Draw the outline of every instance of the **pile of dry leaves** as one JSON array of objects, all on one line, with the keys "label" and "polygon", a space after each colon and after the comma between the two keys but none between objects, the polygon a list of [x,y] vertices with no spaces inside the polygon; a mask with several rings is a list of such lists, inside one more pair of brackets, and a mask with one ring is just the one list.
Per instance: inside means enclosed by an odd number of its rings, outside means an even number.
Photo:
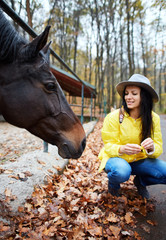
[{"label": "pile of dry leaves", "polygon": [[[138,213],[146,216],[147,212],[154,210],[154,205],[150,202],[143,201],[138,195],[133,183],[132,178],[127,182],[122,185],[122,196],[117,198],[110,195],[107,190],[107,175],[103,172],[98,174],[99,162],[97,156],[102,146],[100,131],[103,121],[99,121],[96,126],[93,133],[90,134],[87,140],[87,146],[81,158],[77,160],[71,160],[63,175],[48,178],[48,184],[43,186],[37,186],[31,198],[29,198],[24,207],[19,208],[20,217],[12,217],[10,225],[0,222],[0,239],[25,239],[40,240],[55,239],[59,240],[66,239],[86,239],[90,240],[101,239],[120,239],[142,239],[135,229],[137,223],[136,216]],[[155,224],[149,221],[148,224]]]}]

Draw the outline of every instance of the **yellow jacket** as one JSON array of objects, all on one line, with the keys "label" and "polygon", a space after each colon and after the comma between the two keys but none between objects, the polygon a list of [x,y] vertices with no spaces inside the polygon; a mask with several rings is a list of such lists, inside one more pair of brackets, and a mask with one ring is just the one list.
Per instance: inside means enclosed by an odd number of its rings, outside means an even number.
[{"label": "yellow jacket", "polygon": [[156,158],[161,154],[163,150],[162,147],[162,136],[160,126],[160,119],[158,115],[156,113],[152,112],[153,127],[154,134],[152,134],[151,138],[152,138],[154,142],[155,150],[152,154],[150,153],[148,154],[143,148],[143,151],[138,154],[130,155],[125,154],[119,155],[119,149],[121,145],[124,145],[128,143],[136,144],[140,145],[141,143],[141,118],[136,119],[136,120],[129,116],[129,114],[125,112],[124,115],[123,121],[120,125],[119,120],[119,109],[111,113],[110,113],[105,117],[101,133],[104,144],[104,146],[101,150],[98,157],[101,161],[99,172],[101,172],[105,167],[107,160],[112,157],[120,157],[124,159],[128,162],[138,161],[138,160],[147,158]]}]

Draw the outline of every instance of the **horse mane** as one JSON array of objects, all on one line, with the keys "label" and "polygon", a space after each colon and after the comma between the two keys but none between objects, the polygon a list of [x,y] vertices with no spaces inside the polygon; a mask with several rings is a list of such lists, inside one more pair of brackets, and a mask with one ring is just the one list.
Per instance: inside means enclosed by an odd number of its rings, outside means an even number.
[{"label": "horse mane", "polygon": [[19,36],[21,35],[19,35],[11,24],[5,17],[1,9],[0,10],[0,62],[11,62],[15,60],[17,56],[18,48],[19,50],[20,46],[26,43],[24,39]]}]

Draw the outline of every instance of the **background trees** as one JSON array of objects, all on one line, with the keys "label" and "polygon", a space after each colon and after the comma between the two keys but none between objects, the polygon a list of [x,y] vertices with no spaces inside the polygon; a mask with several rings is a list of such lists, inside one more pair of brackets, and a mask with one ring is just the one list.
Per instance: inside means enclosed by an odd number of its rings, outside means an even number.
[{"label": "background trees", "polygon": [[[147,76],[160,95],[161,99],[159,109],[163,111],[166,109],[166,44],[165,40],[166,34],[166,23],[164,15],[166,8],[166,2],[162,0],[155,0],[151,1],[145,0],[78,0],[50,0],[46,1],[36,0],[29,0],[9,1],[8,2],[25,20],[31,26],[39,33],[48,24],[52,25],[50,36],[52,43],[52,47],[60,56],[83,80],[87,81],[96,86],[98,94],[97,103],[100,108],[107,107],[107,111],[110,111],[111,106],[115,107],[119,107],[119,99],[115,92],[115,85],[119,82],[127,79],[134,73],[140,73]],[[60,65],[55,60],[54,64]]]}]

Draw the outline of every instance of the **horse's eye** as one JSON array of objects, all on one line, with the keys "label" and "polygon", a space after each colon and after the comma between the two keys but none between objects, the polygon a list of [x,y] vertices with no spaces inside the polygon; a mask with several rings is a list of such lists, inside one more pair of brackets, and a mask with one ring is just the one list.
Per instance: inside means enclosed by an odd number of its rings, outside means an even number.
[{"label": "horse's eye", "polygon": [[49,91],[55,91],[56,90],[56,86],[55,83],[51,82],[50,82],[46,84],[45,85],[46,89]]}]

